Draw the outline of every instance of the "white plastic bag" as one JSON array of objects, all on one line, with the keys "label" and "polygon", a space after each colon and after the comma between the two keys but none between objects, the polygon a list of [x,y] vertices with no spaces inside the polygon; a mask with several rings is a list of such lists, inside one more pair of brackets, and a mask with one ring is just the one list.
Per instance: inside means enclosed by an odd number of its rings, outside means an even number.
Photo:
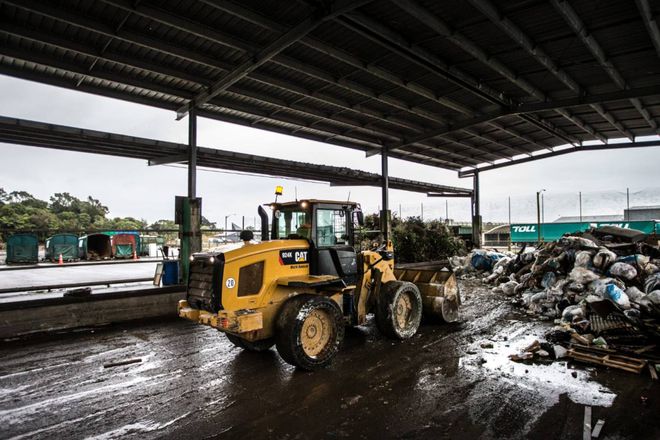
[{"label": "white plastic bag", "polygon": [[611,275],[630,280],[634,279],[637,275],[637,271],[632,265],[625,263],[621,262],[617,262],[612,265],[609,270]]},{"label": "white plastic bag", "polygon": [[660,290],[656,290],[646,295],[647,299],[657,306],[660,306]]},{"label": "white plastic bag", "polygon": [[504,295],[509,296],[513,296],[515,293],[515,287],[519,284],[515,281],[510,281],[505,283],[504,283],[499,286],[504,294]]},{"label": "white plastic bag", "polygon": [[601,247],[597,254],[593,257],[593,265],[597,268],[604,271],[607,267],[615,261],[617,257],[615,253],[606,248]]},{"label": "white plastic bag", "polygon": [[595,273],[588,269],[580,267],[576,267],[569,273],[569,278],[572,280],[585,285],[590,283],[596,280],[600,277]]},{"label": "white plastic bag", "polygon": [[575,263],[575,267],[591,268],[592,264],[592,255],[590,252],[586,251],[581,251],[576,254]]},{"label": "white plastic bag", "polygon": [[644,298],[644,293],[636,287],[633,286],[626,289],[625,292],[628,296],[630,300],[635,302],[639,301],[643,296]]}]

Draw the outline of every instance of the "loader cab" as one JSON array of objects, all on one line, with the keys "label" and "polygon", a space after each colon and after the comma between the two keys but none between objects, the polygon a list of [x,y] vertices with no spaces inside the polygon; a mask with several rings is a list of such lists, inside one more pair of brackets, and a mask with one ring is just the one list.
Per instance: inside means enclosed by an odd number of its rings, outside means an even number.
[{"label": "loader cab", "polygon": [[354,233],[356,223],[360,223],[362,217],[360,208],[357,203],[315,200],[302,200],[297,202],[275,203],[270,205],[272,213],[271,239],[307,239],[310,244],[310,275],[334,275],[340,277],[347,284],[354,284],[357,280],[357,268]]}]

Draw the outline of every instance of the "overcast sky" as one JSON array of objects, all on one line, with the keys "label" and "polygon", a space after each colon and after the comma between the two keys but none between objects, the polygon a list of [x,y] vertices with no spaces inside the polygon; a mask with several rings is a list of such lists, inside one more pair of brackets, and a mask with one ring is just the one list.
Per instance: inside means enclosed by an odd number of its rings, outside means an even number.
[{"label": "overcast sky", "polygon": [[[512,222],[534,221],[536,215],[533,201],[537,190],[546,189],[546,220],[550,221],[561,215],[577,215],[577,192],[584,192],[584,214],[621,214],[625,204],[625,190],[628,186],[633,194],[631,205],[650,203],[660,204],[659,178],[660,147],[611,151],[576,153],[486,172],[481,175],[481,192],[484,221],[507,221],[507,197],[512,197]],[[186,169],[172,166],[148,167],[144,161],[20,146],[0,143],[2,151],[0,166],[0,186],[9,191],[24,190],[46,200],[54,192],[68,192],[80,198],[90,195],[99,199],[110,208],[110,216],[131,216],[151,221],[173,218],[174,195],[186,195]],[[0,75],[0,100],[3,116],[13,117],[183,143],[187,143],[187,120],[177,121],[173,112],[8,77]],[[257,204],[273,200],[274,186],[284,185],[284,200],[293,199],[295,187],[299,198],[345,199],[351,191],[351,200],[360,202],[366,212],[376,211],[380,203],[380,190],[376,188],[333,188],[325,184],[276,178],[239,175],[226,172],[200,171],[198,175],[198,195],[203,197],[203,215],[222,226],[225,215],[231,215],[228,220],[240,224],[241,216],[245,216],[247,225],[252,224]],[[202,146],[293,160],[355,168],[375,172],[380,170],[380,156],[366,158],[362,152],[208,119],[198,118],[198,144]],[[456,172],[390,159],[390,175],[448,185],[471,187],[472,179],[458,179]],[[420,215],[423,202],[425,218],[445,216],[445,199],[429,198],[422,194],[393,190],[390,194],[391,210],[398,211],[400,204],[403,216]],[[469,201],[460,199],[449,200],[449,218],[468,221],[469,217]],[[637,204],[634,194],[641,194]]]}]

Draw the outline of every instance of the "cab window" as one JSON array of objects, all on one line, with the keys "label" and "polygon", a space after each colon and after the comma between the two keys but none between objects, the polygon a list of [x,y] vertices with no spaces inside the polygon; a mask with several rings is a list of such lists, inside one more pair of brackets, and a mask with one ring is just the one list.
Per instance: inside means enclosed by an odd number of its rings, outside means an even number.
[{"label": "cab window", "polygon": [[278,221],[278,238],[282,239],[291,238],[300,238],[309,239],[311,235],[311,223],[308,212],[306,210],[294,209],[285,209],[280,210]]},{"label": "cab window", "polygon": [[344,210],[323,209],[317,209],[316,230],[317,247],[323,247],[339,245],[343,245],[348,243],[347,218],[346,214]]}]

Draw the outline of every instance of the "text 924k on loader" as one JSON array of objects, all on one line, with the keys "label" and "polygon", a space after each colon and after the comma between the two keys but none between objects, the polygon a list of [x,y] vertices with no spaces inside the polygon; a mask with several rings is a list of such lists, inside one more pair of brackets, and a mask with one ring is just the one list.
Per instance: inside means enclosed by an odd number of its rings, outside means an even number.
[{"label": "text 924k on loader", "polygon": [[265,351],[275,345],[282,358],[293,365],[310,371],[329,365],[343,341],[345,325],[364,325],[368,314],[373,313],[379,332],[393,339],[408,339],[417,332],[423,312],[451,322],[458,320],[459,293],[455,277],[447,261],[395,266],[392,244],[390,240],[374,250],[355,252],[354,231],[356,224],[362,224],[362,213],[357,203],[316,200],[303,200],[271,204],[272,220],[270,232],[267,212],[259,206],[263,241],[254,244],[251,230],[240,234],[244,242],[219,252],[197,253],[191,259],[186,300],[179,301],[178,310],[179,316],[221,330],[234,345],[250,351]]}]

